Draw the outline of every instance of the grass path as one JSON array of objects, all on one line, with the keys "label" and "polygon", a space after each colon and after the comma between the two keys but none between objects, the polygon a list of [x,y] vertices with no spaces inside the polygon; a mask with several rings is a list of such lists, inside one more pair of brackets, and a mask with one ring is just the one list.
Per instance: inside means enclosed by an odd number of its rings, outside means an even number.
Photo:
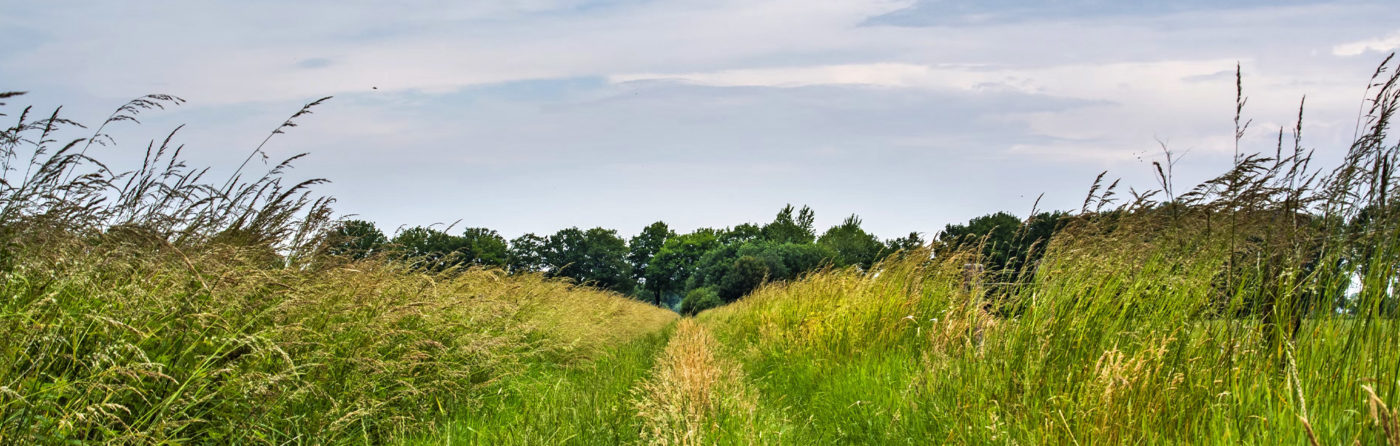
[{"label": "grass path", "polygon": [[691,319],[684,319],[674,326],[613,349],[585,363],[566,365],[541,363],[499,385],[479,406],[463,410],[455,419],[430,436],[404,442],[413,445],[498,444],[656,444],[663,445],[756,444],[777,442],[785,425],[775,411],[758,403],[758,393],[749,385],[738,363],[721,355],[722,348],[706,328]]},{"label": "grass path", "polygon": [[636,389],[636,407],[644,425],[642,436],[645,443],[671,445],[727,444],[754,444],[775,442],[779,432],[766,431],[759,426],[771,425],[771,413],[760,408],[757,393],[750,388],[739,365],[721,355],[719,345],[709,331],[692,319],[684,319],[678,325],[676,333],[659,358],[651,376]]},{"label": "grass path", "polygon": [[570,364],[540,363],[500,384],[479,406],[466,409],[432,436],[404,442],[411,445],[446,445],[469,444],[510,445],[595,445],[638,444],[643,426],[634,409],[633,390],[640,381],[646,378],[674,329],[667,328],[612,349],[584,363]]}]

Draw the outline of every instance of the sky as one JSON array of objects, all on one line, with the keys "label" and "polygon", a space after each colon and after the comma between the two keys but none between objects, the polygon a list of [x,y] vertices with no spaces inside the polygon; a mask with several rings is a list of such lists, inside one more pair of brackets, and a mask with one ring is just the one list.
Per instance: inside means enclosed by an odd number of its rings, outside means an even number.
[{"label": "sky", "polygon": [[335,96],[265,148],[273,160],[309,151],[289,176],[332,180],[317,191],[337,198],[336,211],[376,222],[384,230],[437,223],[494,228],[507,237],[598,225],[629,235],[658,219],[681,231],[769,220],[786,203],[813,207],[819,231],[855,213],[869,231],[887,239],[916,231],[931,237],[947,224],[1002,210],[1024,217],[1038,203],[1039,209],[1077,210],[1099,171],[1139,190],[1155,186],[1151,162],[1172,150],[1179,190],[1226,170],[1234,153],[1235,68],[1241,68],[1250,126],[1241,150],[1272,152],[1280,128],[1292,128],[1305,95],[1304,144],[1325,160],[1340,157],[1353,135],[1367,80],[1384,57],[1400,45],[1400,9],[1385,1],[1163,1],[717,0],[329,1],[203,1],[43,2],[0,0],[0,89],[30,92],[12,103],[57,108],[77,121],[96,124],[127,100],[153,92],[186,98],[184,105],[143,115],[142,125],[116,128],[118,145],[101,159],[138,159],[147,143],[186,123],[177,135],[191,164],[230,169],[301,105],[324,96]]}]

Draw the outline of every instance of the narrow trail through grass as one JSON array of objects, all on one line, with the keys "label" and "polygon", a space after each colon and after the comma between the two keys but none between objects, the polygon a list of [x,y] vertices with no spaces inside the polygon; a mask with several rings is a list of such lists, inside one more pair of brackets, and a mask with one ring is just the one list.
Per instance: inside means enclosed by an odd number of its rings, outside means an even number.
[{"label": "narrow trail through grass", "polygon": [[670,445],[729,444],[758,444],[775,442],[782,431],[765,431],[758,426],[771,425],[773,412],[761,410],[757,394],[749,386],[739,364],[723,356],[719,344],[706,328],[691,319],[684,319],[679,323],[675,334],[659,358],[650,378],[639,385],[635,391],[637,398],[636,407],[643,424],[642,438],[645,443]]},{"label": "narrow trail through grass", "polygon": [[529,369],[503,383],[477,406],[465,409],[451,422],[429,437],[406,441],[411,445],[471,444],[567,444],[576,445],[599,444],[636,444],[643,426],[633,409],[631,390],[647,376],[674,330],[669,327],[611,349],[589,360],[574,364],[540,363],[531,365]]},{"label": "narrow trail through grass", "polygon": [[407,440],[409,445],[470,444],[647,444],[680,445],[723,444],[756,444],[777,442],[785,426],[779,412],[762,406],[738,364],[721,354],[724,350],[706,328],[690,318],[610,350],[584,362],[574,364],[540,363],[502,383],[478,405],[461,410],[454,420],[428,437]]}]

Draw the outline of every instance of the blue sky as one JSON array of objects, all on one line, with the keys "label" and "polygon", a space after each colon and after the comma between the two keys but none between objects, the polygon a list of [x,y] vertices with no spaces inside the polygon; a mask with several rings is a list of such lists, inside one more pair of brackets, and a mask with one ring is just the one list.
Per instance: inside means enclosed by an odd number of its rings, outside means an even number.
[{"label": "blue sky", "polygon": [[1253,126],[1244,148],[1270,151],[1279,126],[1291,127],[1301,96],[1308,95],[1304,143],[1334,160],[1350,139],[1366,79],[1384,56],[1400,45],[1400,9],[1386,2],[1222,2],[802,0],[676,0],[466,2],[244,1],[23,2],[0,0],[0,90],[27,90],[26,102],[46,107],[62,104],[70,117],[95,123],[128,99],[147,93],[171,93],[190,100],[183,107],[149,115],[142,127],[120,129],[119,142],[133,159],[146,142],[185,122],[180,138],[192,162],[232,167],[273,128],[303,103],[328,94],[336,97],[268,147],[274,157],[309,151],[292,175],[332,179],[321,191],[338,198],[337,210],[375,221],[382,227],[447,222],[495,228],[507,235],[603,225],[629,235],[659,218],[682,230],[767,220],[785,203],[812,205],[823,228],[853,213],[883,238],[918,231],[931,235],[946,224],[1002,209],[1024,215],[1042,192],[1041,208],[1076,209],[1094,176],[1103,169],[1140,188],[1152,185],[1150,162],[1160,156],[1159,140],[1184,157],[1177,169],[1180,184],[1191,183],[1227,168],[1232,151],[1233,69],[1242,64]]}]

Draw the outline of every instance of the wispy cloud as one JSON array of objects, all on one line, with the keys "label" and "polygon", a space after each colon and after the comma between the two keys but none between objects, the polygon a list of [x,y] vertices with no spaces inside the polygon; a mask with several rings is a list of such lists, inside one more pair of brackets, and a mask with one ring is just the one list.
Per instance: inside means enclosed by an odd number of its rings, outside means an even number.
[{"label": "wispy cloud", "polygon": [[1400,31],[1396,31],[1383,37],[1368,39],[1340,44],[1333,47],[1332,54],[1340,56],[1355,56],[1364,54],[1370,52],[1382,53],[1396,50],[1400,47]]},{"label": "wispy cloud", "polygon": [[1157,2],[1132,2],[1089,0],[1063,0],[1051,2],[1016,0],[985,0],[964,2],[940,0],[917,0],[911,6],[869,19],[869,23],[899,26],[969,26],[1052,20],[1075,20],[1106,17],[1114,18],[1159,16],[1168,14],[1206,11],[1210,12],[1324,3],[1318,0],[1237,0],[1226,2],[1211,0],[1181,0]]},{"label": "wispy cloud", "polygon": [[1124,90],[1140,90],[1174,97],[1200,89],[1195,84],[1208,80],[1231,83],[1234,79],[1217,76],[1223,69],[1233,67],[1235,60],[1187,60],[1120,63],[1080,64],[1024,68],[968,64],[923,65],[903,63],[884,63],[745,69],[682,73],[639,73],[610,75],[609,80],[615,83],[645,81],[668,81],[707,86],[794,87],[821,85],[841,85],[974,91],[1012,91],[1040,94],[1063,95],[1084,98],[1124,100]]},{"label": "wispy cloud", "polygon": [[1045,206],[1076,204],[1088,179],[1104,168],[1132,176],[1163,139],[1183,152],[1204,171],[1229,156],[1235,63],[1243,64],[1249,114],[1257,124],[1245,143],[1263,147],[1296,116],[1298,100],[1307,93],[1307,140],[1321,148],[1345,145],[1363,83],[1379,57],[1358,57],[1397,47],[1400,10],[1383,1],[1248,3],[1188,2],[965,2],[886,0],[815,2],[808,0],[552,0],[459,2],[277,1],[59,4],[0,0],[7,45],[0,49],[0,85],[64,99],[73,110],[94,104],[105,111],[126,98],[149,92],[176,93],[192,101],[169,121],[189,120],[190,156],[205,157],[264,132],[307,99],[336,94],[337,99],[275,145],[274,150],[313,151],[304,172],[337,180],[326,190],[339,196],[342,209],[393,225],[456,220],[515,233],[578,225],[607,225],[630,232],[660,216],[683,228],[763,218],[783,202],[809,202],[833,219],[857,211],[881,235],[936,230],[943,222],[1024,204],[1047,191]]}]

